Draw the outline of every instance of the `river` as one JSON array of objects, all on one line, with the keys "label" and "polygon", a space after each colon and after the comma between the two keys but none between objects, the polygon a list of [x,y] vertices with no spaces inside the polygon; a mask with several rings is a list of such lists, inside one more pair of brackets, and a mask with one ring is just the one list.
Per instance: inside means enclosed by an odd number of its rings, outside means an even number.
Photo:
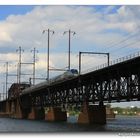
[{"label": "river", "polygon": [[76,117],[72,116],[70,116],[67,121],[68,122],[51,122],[32,120],[25,120],[6,118],[0,118],[0,132],[3,133],[7,132],[10,133],[38,133],[46,133],[53,132],[57,133],[62,132],[72,133],[83,132],[91,132],[95,133],[100,132],[106,133],[117,132],[117,133],[122,132],[129,132],[136,133],[140,132],[140,117],[136,116],[116,116],[116,118],[114,119],[107,120],[107,124],[105,125],[93,125],[78,124],[76,123],[77,121]]}]

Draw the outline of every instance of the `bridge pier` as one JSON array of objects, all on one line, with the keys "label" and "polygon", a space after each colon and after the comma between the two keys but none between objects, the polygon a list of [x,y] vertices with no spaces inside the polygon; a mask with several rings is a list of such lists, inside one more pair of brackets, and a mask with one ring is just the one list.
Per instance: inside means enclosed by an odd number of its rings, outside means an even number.
[{"label": "bridge pier", "polygon": [[20,104],[18,99],[14,100],[13,100],[11,104],[11,110],[10,108],[11,112],[11,118],[13,118],[22,119],[23,117],[23,116]]},{"label": "bridge pier", "polygon": [[62,111],[60,107],[50,107],[49,110],[45,116],[45,120],[50,121],[66,121],[67,119],[67,115],[66,111]]},{"label": "bridge pier", "polygon": [[19,99],[16,99],[9,102],[9,117],[13,118],[22,119],[27,119],[29,111],[30,110],[26,108],[22,108],[20,104]]},{"label": "bridge pier", "polygon": [[7,99],[6,101],[6,113],[9,113],[10,111],[10,103]]},{"label": "bridge pier", "polygon": [[10,105],[8,101],[8,100],[1,102],[0,105],[0,117],[9,117],[10,115]]},{"label": "bridge pier", "polygon": [[28,119],[35,120],[40,120],[45,118],[45,112],[44,108],[40,107],[33,107],[32,106],[31,111],[28,116]]},{"label": "bridge pier", "polygon": [[96,124],[106,124],[106,109],[104,105],[100,106],[101,105],[87,105],[89,104],[85,102],[82,107],[82,110],[78,117],[78,123],[85,124],[91,124],[89,123]]}]

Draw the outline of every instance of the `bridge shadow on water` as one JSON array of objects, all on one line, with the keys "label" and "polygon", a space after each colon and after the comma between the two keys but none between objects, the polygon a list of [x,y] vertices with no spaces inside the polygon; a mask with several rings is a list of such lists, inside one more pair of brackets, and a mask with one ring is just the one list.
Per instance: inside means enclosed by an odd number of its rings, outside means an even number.
[{"label": "bridge shadow on water", "polygon": [[105,125],[86,124],[77,124],[77,122],[76,117],[72,116],[70,117],[69,117],[67,122],[48,122],[44,121],[26,120],[15,119],[5,118],[0,118],[0,132],[3,133],[64,133],[62,134],[78,133],[82,134],[83,133],[106,133],[106,134],[111,133],[120,133],[124,132],[139,133],[140,131],[140,117],[135,117],[121,116],[117,116],[115,119],[107,120],[107,124]]}]

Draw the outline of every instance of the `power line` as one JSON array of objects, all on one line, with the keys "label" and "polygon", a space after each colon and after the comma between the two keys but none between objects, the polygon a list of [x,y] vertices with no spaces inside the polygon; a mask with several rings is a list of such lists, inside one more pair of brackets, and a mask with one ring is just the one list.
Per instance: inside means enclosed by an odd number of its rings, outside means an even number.
[{"label": "power line", "polygon": [[[121,50],[119,49],[123,49],[129,46],[131,46],[135,44],[140,43],[138,40],[137,42],[133,42],[127,45],[125,45],[125,46],[120,48],[120,47],[114,50],[108,52],[110,53],[113,52],[111,53],[116,53],[117,52]],[[86,64],[90,64],[88,62],[90,62],[90,60],[87,62],[86,63]],[[134,49],[133,48],[133,50],[134,50]],[[136,50],[136,49],[135,48],[135,50]]]},{"label": "power line", "polygon": [[37,51],[35,47],[33,50],[30,51],[33,52],[33,85],[35,85],[35,69],[36,57],[36,53],[38,53],[38,49]]},{"label": "power line", "polygon": [[8,93],[7,88],[8,84],[7,86],[8,82],[8,62],[6,62],[6,100],[8,97]]},{"label": "power line", "polygon": [[50,33],[54,34],[55,32],[53,30],[47,29],[48,30],[43,30],[42,34],[43,32],[43,35],[46,31],[48,34],[48,50],[47,63],[47,80],[49,80],[49,57],[50,43]]},{"label": "power line", "polygon": [[18,78],[18,82],[20,85],[21,73],[21,53],[25,51],[22,49],[21,50],[21,46],[18,47],[20,48],[15,51],[18,52],[19,52],[19,56],[18,69],[18,73],[17,76],[18,74],[17,80]]},{"label": "power line", "polygon": [[62,34],[64,34],[68,33],[69,39],[69,44],[68,47],[69,45],[68,50],[68,70],[70,70],[70,57],[71,43],[71,34],[75,35],[77,33],[75,31],[71,31],[70,28],[68,31],[64,31],[64,33]]},{"label": "power line", "polygon": [[140,43],[138,40],[137,42],[133,42],[129,44],[122,47],[117,48],[117,49],[110,51],[108,52],[116,52],[121,50],[119,49],[123,49],[127,47],[131,46],[135,44]]},{"label": "power line", "polygon": [[127,35],[126,38],[122,39],[117,42],[113,42],[115,43],[110,46],[110,43],[109,45],[108,43],[109,47],[104,48],[102,51],[106,51],[104,50],[109,49],[116,47],[126,41],[133,37],[134,37],[138,34],[139,36],[138,32],[139,34],[139,30],[137,30],[134,34],[134,32],[130,34]]}]

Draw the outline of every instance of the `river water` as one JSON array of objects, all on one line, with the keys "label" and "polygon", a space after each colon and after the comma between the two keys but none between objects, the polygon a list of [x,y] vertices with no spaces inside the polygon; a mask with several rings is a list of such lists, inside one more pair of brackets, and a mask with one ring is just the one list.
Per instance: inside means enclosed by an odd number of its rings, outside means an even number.
[{"label": "river water", "polygon": [[124,132],[139,133],[140,131],[140,117],[136,116],[116,116],[116,118],[114,119],[107,120],[107,124],[105,125],[93,125],[77,124],[77,118],[73,116],[70,116],[67,121],[68,122],[49,122],[43,121],[29,120],[25,120],[6,118],[0,118],[0,132],[2,133],[6,132],[11,133],[37,133],[35,132],[41,133],[39,132],[46,133],[53,132],[57,133],[62,132],[72,133],[83,132],[101,132],[105,133],[118,132],[116,133],[122,132],[120,133]]}]

